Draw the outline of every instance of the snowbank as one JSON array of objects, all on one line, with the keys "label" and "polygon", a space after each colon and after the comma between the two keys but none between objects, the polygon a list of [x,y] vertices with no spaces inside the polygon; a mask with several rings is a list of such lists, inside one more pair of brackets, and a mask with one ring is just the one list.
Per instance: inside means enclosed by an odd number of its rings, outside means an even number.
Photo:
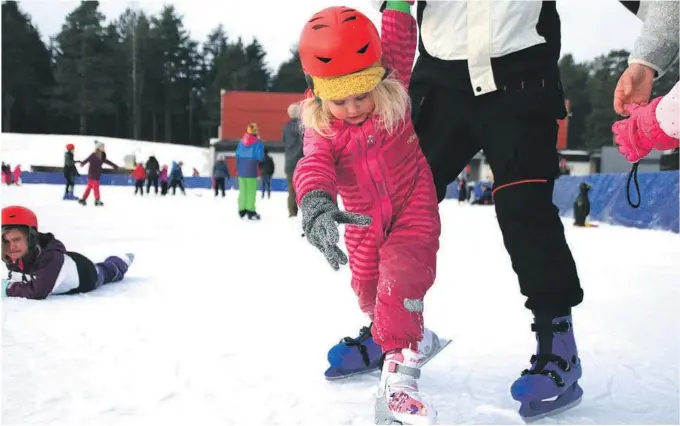
[{"label": "snowbank", "polygon": [[202,176],[211,174],[210,148],[205,148],[163,143],[104,137],[72,135],[49,135],[2,133],[0,141],[0,158],[13,166],[19,163],[26,172],[33,166],[41,166],[62,167],[65,146],[70,143],[75,146],[75,159],[84,159],[94,148],[94,140],[100,141],[106,145],[107,158],[120,166],[126,166],[126,157],[132,156],[139,162],[145,162],[150,155],[154,154],[160,163],[169,165],[173,161],[184,161],[184,174],[190,176],[194,166]]}]

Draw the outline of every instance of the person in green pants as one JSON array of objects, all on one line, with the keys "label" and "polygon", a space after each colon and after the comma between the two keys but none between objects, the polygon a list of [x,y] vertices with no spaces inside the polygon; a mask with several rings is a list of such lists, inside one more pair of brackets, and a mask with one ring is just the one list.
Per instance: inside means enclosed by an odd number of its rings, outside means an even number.
[{"label": "person in green pants", "polygon": [[247,215],[248,219],[255,220],[259,220],[260,216],[256,211],[255,203],[256,203],[258,171],[258,164],[264,157],[264,143],[258,138],[258,127],[256,123],[250,123],[245,134],[237,147],[235,155],[238,176],[239,194],[238,205],[239,203],[239,216],[242,218]]}]

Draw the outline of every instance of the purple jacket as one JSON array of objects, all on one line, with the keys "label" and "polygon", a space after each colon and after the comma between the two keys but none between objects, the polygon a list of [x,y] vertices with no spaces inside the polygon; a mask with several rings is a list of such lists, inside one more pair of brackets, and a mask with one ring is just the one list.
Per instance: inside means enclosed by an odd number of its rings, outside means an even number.
[{"label": "purple jacket", "polygon": [[22,274],[22,279],[23,283],[17,283],[10,285],[7,289],[7,296],[12,297],[21,297],[31,299],[44,299],[52,292],[63,265],[66,252],[65,246],[50,233],[39,233],[37,250],[15,263],[8,259],[4,259],[6,266],[9,271]]},{"label": "purple jacket", "polygon": [[88,180],[100,180],[102,172],[102,167],[104,163],[105,163],[115,168],[118,168],[118,166],[110,161],[106,159],[106,155],[103,151],[101,154],[101,158],[96,152],[94,152],[81,162],[81,167],[90,162],[88,173]]}]

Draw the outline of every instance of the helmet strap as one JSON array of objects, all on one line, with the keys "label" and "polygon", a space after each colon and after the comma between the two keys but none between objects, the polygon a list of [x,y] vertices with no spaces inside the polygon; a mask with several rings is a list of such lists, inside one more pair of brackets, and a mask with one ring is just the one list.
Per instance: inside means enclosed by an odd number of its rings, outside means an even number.
[{"label": "helmet strap", "polygon": [[322,103],[321,99],[317,96],[316,95],[314,91],[314,84],[312,78],[309,74],[305,74],[305,80],[307,84],[307,85],[314,97],[314,99],[317,103],[321,104]]}]

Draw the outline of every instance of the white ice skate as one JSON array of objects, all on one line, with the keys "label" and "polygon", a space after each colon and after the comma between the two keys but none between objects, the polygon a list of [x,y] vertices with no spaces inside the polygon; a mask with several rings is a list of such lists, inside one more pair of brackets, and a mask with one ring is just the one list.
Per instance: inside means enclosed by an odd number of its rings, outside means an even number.
[{"label": "white ice skate", "polygon": [[375,407],[375,424],[387,425],[391,424],[416,425],[436,424],[437,414],[428,397],[419,392],[417,380],[420,376],[419,366],[421,363],[420,354],[409,349],[403,349],[399,351],[394,351],[386,355],[382,371],[381,379],[376,398]]},{"label": "white ice skate", "polygon": [[124,261],[127,266],[130,267],[134,261],[135,257],[136,256],[132,253],[117,253],[113,255]]}]

